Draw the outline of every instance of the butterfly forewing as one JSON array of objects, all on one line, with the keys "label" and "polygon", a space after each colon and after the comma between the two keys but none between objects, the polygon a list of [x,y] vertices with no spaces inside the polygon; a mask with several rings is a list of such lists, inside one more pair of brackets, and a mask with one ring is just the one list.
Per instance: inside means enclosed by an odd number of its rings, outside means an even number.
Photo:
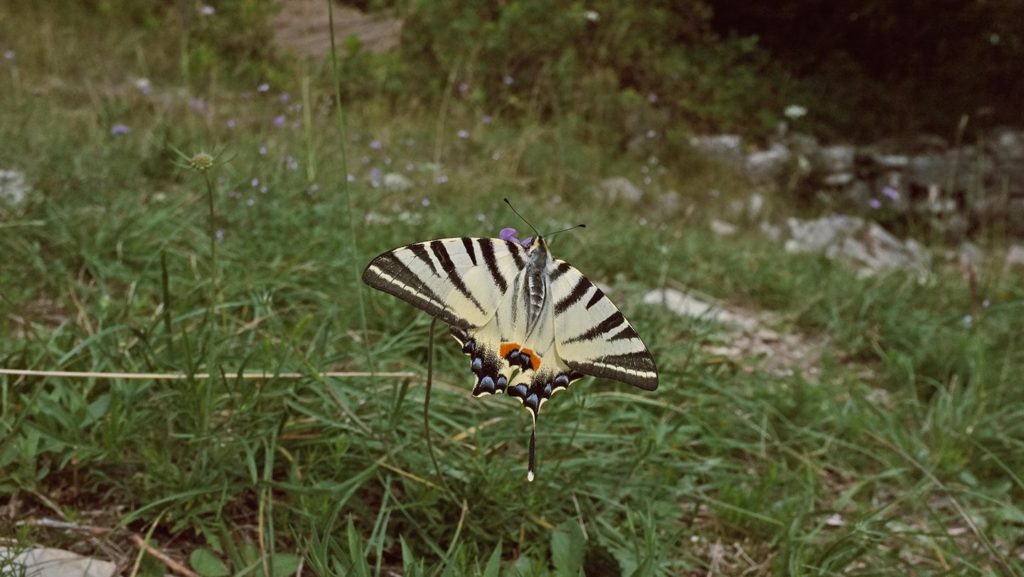
[{"label": "butterfly forewing", "polygon": [[[648,390],[657,389],[658,377],[655,362],[637,333],[600,289],[568,263],[552,258],[543,239],[538,237],[528,248],[506,240],[466,237],[443,239],[409,245],[384,253],[373,260],[362,274],[364,283],[394,295],[451,325],[453,336],[461,343],[476,380],[472,393],[477,396],[504,392],[520,401],[535,421],[544,403],[584,374],[616,380]],[[534,438],[531,434],[529,480],[534,478]]]},{"label": "butterfly forewing", "polygon": [[657,368],[651,355],[637,333],[603,291],[576,269],[564,261],[554,260],[549,267],[549,279],[554,300],[553,307],[557,354],[565,364],[575,371],[588,375],[620,381],[647,390],[656,390],[658,383]]},{"label": "butterfly forewing", "polygon": [[368,285],[393,295],[457,328],[468,329],[484,326],[494,315],[503,296],[515,277],[523,267],[525,249],[517,244],[497,239],[464,237],[443,239],[409,245],[381,254],[368,265],[361,278]]}]

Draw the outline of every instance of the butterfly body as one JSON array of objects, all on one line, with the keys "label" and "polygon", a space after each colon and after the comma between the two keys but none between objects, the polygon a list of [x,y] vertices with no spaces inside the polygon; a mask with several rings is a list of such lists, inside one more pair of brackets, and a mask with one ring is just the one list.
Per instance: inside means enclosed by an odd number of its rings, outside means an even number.
[{"label": "butterfly body", "polygon": [[[534,423],[545,401],[587,374],[620,381],[648,390],[654,390],[659,382],[653,358],[633,328],[600,289],[568,263],[552,256],[544,239],[538,236],[528,247],[510,240],[462,237],[436,240],[401,247],[378,256],[367,266],[362,278],[368,285],[394,295],[446,322],[467,356],[476,381],[472,391],[474,396],[504,393],[519,400],[530,413]],[[533,478],[532,439],[529,479]]]}]

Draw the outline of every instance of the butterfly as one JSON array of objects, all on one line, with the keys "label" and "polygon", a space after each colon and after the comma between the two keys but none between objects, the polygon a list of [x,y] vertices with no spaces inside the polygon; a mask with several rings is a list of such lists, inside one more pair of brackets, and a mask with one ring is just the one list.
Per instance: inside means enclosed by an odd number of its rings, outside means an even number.
[{"label": "butterfly", "polygon": [[652,392],[658,385],[658,372],[653,358],[633,327],[600,288],[569,263],[553,257],[544,238],[538,234],[527,246],[512,239],[463,237],[441,239],[407,245],[381,254],[370,262],[361,276],[367,285],[397,297],[450,325],[450,331],[470,360],[470,367],[476,379],[472,394],[477,397],[503,392],[519,400],[530,413],[532,422],[527,479],[535,479],[535,442],[537,417],[546,400],[584,376],[612,379]]}]

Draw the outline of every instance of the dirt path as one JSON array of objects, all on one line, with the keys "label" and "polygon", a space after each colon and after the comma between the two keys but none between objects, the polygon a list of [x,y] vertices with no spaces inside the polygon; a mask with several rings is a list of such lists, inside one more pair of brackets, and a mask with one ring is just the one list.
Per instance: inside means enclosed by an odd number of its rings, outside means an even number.
[{"label": "dirt path", "polygon": [[[330,34],[328,8],[324,0],[283,0],[274,19],[275,43],[278,48],[311,58],[321,58],[330,53]],[[401,29],[401,22],[384,14],[366,14],[352,7],[335,5],[334,16],[336,42],[343,45],[345,39],[353,35],[357,36],[366,48],[375,52],[385,51],[398,46]]]}]

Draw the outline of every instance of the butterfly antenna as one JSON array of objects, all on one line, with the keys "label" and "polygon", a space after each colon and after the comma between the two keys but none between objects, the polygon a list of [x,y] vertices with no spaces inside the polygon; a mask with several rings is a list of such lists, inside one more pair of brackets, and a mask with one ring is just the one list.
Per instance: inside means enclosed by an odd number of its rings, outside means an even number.
[{"label": "butterfly antenna", "polygon": [[517,216],[521,219],[533,230],[537,237],[541,237],[542,236],[532,224],[527,220],[513,207],[508,198],[503,198],[504,201]]},{"label": "butterfly antenna", "polygon": [[551,245],[551,240],[554,236],[564,232],[570,231],[579,228],[586,228],[586,225],[581,223],[577,225],[560,230],[549,234],[545,236],[546,241]]}]

